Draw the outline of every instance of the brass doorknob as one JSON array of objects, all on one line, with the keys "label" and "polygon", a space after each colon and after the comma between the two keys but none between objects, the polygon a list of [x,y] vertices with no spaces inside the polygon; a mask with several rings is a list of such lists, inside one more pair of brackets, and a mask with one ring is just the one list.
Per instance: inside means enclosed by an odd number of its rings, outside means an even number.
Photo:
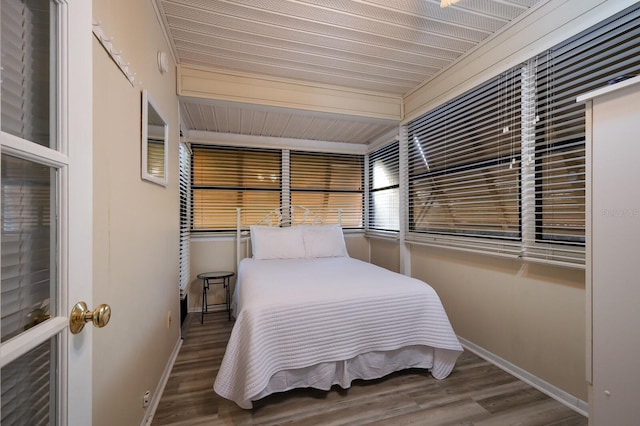
[{"label": "brass doorknob", "polygon": [[111,309],[109,305],[105,304],[101,304],[93,311],[88,310],[86,303],[82,301],[75,304],[70,315],[69,324],[71,333],[76,334],[80,332],[84,327],[85,323],[89,322],[93,322],[94,326],[100,328],[105,326],[109,321],[111,313]]}]

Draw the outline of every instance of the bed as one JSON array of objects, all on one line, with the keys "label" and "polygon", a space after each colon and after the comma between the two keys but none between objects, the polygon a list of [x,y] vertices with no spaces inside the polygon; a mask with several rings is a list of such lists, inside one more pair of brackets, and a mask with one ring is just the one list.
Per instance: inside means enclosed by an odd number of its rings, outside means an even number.
[{"label": "bed", "polygon": [[315,226],[302,225],[289,227],[251,226],[252,257],[243,259],[238,266],[238,276],[232,302],[232,311],[236,319],[214,387],[215,392],[246,409],[252,408],[252,402],[271,394],[296,388],[309,387],[325,390],[336,384],[347,389],[355,379],[375,379],[403,369],[414,368],[428,369],[434,378],[443,379],[449,375],[463,350],[452,328],[439,298],[433,289],[424,282],[348,257],[342,231],[339,226],[325,225]]}]

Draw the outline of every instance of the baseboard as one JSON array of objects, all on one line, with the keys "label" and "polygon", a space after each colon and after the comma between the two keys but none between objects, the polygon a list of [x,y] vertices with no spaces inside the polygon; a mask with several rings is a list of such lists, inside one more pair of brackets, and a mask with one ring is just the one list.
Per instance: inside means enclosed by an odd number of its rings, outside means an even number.
[{"label": "baseboard", "polygon": [[584,416],[588,418],[588,403],[583,401],[521,368],[507,361],[479,346],[465,339],[457,336],[462,346],[484,359],[542,392]]},{"label": "baseboard", "polygon": [[180,350],[183,340],[182,338],[179,338],[176,343],[159,382],[147,407],[142,421],[141,426],[147,426],[151,425],[155,412],[158,406],[164,390],[170,376],[171,372]]}]

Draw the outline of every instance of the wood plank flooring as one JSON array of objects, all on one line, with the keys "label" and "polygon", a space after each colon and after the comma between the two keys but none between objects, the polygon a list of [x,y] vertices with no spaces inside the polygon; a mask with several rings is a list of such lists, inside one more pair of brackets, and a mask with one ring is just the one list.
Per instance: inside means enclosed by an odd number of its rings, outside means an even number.
[{"label": "wood plank flooring", "polygon": [[482,426],[535,425],[575,426],[588,424],[586,418],[466,350],[448,379],[438,381],[422,370],[405,370],[374,381],[357,381],[347,390],[335,386],[329,391],[302,389],[272,395],[254,403],[253,410],[245,410],[215,394],[212,388],[233,324],[227,320],[225,312],[205,315],[204,324],[200,325],[200,315],[189,314],[185,323],[184,341],[161,400],[154,416],[152,425],[196,426],[201,425],[448,425]]}]

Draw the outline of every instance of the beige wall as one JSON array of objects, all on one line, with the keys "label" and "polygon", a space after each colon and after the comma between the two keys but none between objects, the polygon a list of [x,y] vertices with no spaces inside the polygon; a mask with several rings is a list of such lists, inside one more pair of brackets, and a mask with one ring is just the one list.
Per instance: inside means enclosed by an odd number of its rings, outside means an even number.
[{"label": "beige wall", "polygon": [[348,253],[350,257],[358,259],[365,261],[370,261],[369,252],[369,245],[367,240],[360,234],[346,234],[345,237],[345,241]]},{"label": "beige wall", "polygon": [[[212,238],[206,237],[196,238],[192,237],[190,249],[190,260],[191,284],[188,297],[189,311],[195,312],[200,311],[202,302],[202,282],[196,279],[198,274],[211,271],[229,271],[236,272],[236,251],[235,240],[231,237]],[[213,286],[213,290],[208,293],[208,303],[212,304],[219,303],[224,303],[224,294],[220,288],[222,286]],[[230,280],[233,289],[236,276]]]},{"label": "beige wall", "polygon": [[371,263],[396,272],[400,272],[400,254],[398,242],[397,240],[383,238],[379,238],[371,237],[373,238],[368,238],[370,246],[370,251]]},{"label": "beige wall", "polygon": [[585,273],[581,270],[534,264],[527,264],[517,261],[442,249],[411,246],[412,275],[430,284],[439,293],[456,334],[582,400],[587,401],[587,389],[585,373]]},{"label": "beige wall", "polygon": [[[114,50],[121,51],[123,59],[136,74],[136,85],[130,84],[95,38],[93,43],[94,113],[94,167],[93,298],[96,303],[109,303],[112,309],[112,319],[106,328],[93,332],[93,425],[140,425],[144,415],[142,396],[147,389],[154,393],[173,350],[179,340],[178,260],[179,253],[178,204],[178,116],[174,69],[162,76],[157,70],[156,55],[158,49],[168,50],[150,1],[94,0],[93,19],[100,23],[106,35],[113,37]],[[147,89],[168,121],[170,134],[169,185],[165,187],[142,181],[140,175],[141,89]]]}]

